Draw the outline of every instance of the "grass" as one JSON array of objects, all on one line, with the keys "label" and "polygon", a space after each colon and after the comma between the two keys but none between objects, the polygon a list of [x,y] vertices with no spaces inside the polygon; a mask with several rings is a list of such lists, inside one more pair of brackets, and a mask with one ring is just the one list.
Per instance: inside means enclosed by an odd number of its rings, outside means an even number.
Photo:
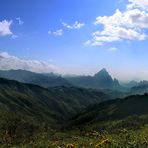
[{"label": "grass", "polygon": [[[31,140],[26,143],[22,141],[22,143],[18,144],[5,143],[1,145],[0,146],[0,147],[5,148],[9,147],[18,148],[147,148],[148,146],[148,124],[143,124],[139,123],[138,125],[133,125],[132,127],[130,122],[128,117],[127,119],[115,121],[107,121],[105,124],[104,122],[100,123],[96,123],[92,125],[90,124],[79,127],[75,127],[71,129],[56,130],[52,129],[48,129],[48,131],[41,131],[36,134]],[[147,119],[147,116],[142,116],[138,118],[141,119]],[[123,124],[122,126],[120,125],[124,123],[125,124],[126,122],[126,126],[125,128]],[[131,119],[133,119],[132,123],[134,121],[135,117]]]},{"label": "grass", "polygon": [[104,148],[108,147],[113,148],[137,148],[147,148],[148,146],[148,139],[147,141],[148,133],[148,125],[147,125],[138,130],[134,131],[135,130],[128,130],[124,129],[119,132],[121,133],[115,134],[117,133],[111,134],[110,134],[106,131],[105,131],[102,133],[100,133],[96,131],[88,132],[72,131],[67,133],[67,132],[62,133],[58,132],[53,133],[52,137],[51,137],[50,133],[45,133],[41,135],[33,142],[33,141],[28,144],[24,145],[14,146],[16,148],[27,148],[31,147],[38,148],[101,148],[99,147]]}]

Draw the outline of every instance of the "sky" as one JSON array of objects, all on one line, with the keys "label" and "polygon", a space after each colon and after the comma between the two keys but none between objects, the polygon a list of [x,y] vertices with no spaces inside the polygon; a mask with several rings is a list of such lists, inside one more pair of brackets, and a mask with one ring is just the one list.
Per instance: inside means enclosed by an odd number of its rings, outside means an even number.
[{"label": "sky", "polygon": [[78,74],[92,75],[94,74],[103,68],[106,68],[112,76],[117,78],[120,80],[141,80],[143,79],[148,80],[148,21],[148,0],[68,0],[0,0],[0,69],[24,69],[39,72],[54,72],[62,74]]}]

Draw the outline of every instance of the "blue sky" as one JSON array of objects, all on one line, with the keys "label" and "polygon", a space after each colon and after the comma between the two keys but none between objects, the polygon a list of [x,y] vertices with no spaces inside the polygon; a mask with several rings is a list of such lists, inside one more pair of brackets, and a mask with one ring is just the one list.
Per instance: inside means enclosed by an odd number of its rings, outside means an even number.
[{"label": "blue sky", "polygon": [[[96,0],[12,0],[0,0],[0,50],[5,56],[4,52],[8,54],[6,57],[14,57],[25,61],[30,60],[42,61],[48,63],[54,67],[55,66],[58,73],[81,74],[93,74],[101,69],[105,67],[114,76],[121,80],[138,79],[147,79],[148,71],[147,67],[148,63],[147,57],[148,53],[148,44],[147,40],[148,30],[148,2],[140,0],[102,0],[104,1]],[[0,65],[3,68],[9,64],[8,68],[13,68],[9,63]]]}]

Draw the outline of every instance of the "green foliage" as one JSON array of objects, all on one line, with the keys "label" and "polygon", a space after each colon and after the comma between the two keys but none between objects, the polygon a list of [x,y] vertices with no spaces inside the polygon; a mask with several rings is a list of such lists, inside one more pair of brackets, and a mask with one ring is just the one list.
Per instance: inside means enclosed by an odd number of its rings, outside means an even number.
[{"label": "green foliage", "polygon": [[91,104],[98,103],[104,100],[109,99],[109,97],[103,93],[90,89],[84,89],[72,87],[69,88],[65,87],[56,87],[48,89],[43,88],[39,86],[28,84],[18,83],[20,82],[10,80],[2,79],[1,77],[0,82],[0,109],[6,111],[10,111],[18,113],[32,117],[34,119],[44,122],[48,122],[49,124],[56,125],[56,122],[61,122],[69,118],[73,115],[77,113],[82,109]]},{"label": "green foliage", "polygon": [[93,105],[87,108],[77,115],[78,116],[73,117],[72,121],[71,121],[73,125],[78,125],[87,123],[91,122],[91,123],[99,121],[115,120],[120,119],[127,118],[125,117],[136,115],[140,115],[147,114],[148,112],[148,94],[145,94],[141,96],[140,95],[136,95],[127,97],[124,99],[117,99],[100,103],[100,104]]},{"label": "green foliage", "polygon": [[148,148],[148,139],[147,141],[148,133],[148,94],[131,96],[127,97],[124,99],[118,99],[107,101],[100,103],[101,101],[110,99],[110,97],[101,92],[90,89],[86,89],[71,87],[57,87],[46,89],[39,86],[21,83],[4,79],[0,79],[0,147],[5,148],[11,147],[20,148],[85,148],[109,148],[107,147],[116,148],[123,148],[127,147],[132,148]]},{"label": "green foliage", "polygon": [[0,143],[5,145],[14,144],[26,143],[33,140],[34,136],[39,132],[39,124],[31,118],[27,117],[28,116],[23,116],[19,114],[8,112],[0,112]]}]

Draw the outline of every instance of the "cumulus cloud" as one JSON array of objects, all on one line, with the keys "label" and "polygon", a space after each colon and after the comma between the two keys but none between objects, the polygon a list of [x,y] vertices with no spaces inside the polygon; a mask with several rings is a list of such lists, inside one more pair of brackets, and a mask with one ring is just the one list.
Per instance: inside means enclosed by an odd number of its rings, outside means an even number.
[{"label": "cumulus cloud", "polygon": [[67,28],[70,29],[80,29],[81,28],[86,24],[82,23],[81,23],[77,21],[75,21],[74,24],[70,25],[64,22],[62,22],[62,25]]},{"label": "cumulus cloud", "polygon": [[11,32],[11,31],[10,27],[12,23],[12,20],[8,21],[6,20],[4,20],[0,22],[0,36],[5,36],[14,34]]},{"label": "cumulus cloud", "polygon": [[18,18],[15,19],[17,20],[19,25],[23,25],[24,23],[19,16]]},{"label": "cumulus cloud", "polygon": [[144,10],[148,10],[148,0],[129,0],[129,4],[127,6],[128,9],[139,8]]},{"label": "cumulus cloud", "polygon": [[111,16],[106,16],[100,17],[102,16],[97,17],[95,22],[93,23],[96,25],[101,24],[105,26],[113,26],[117,27],[116,26],[131,28],[148,28],[148,13],[144,12],[146,11],[142,11],[138,9],[136,9],[128,10],[124,12],[121,12],[121,11],[117,9],[115,13]]},{"label": "cumulus cloud", "polygon": [[34,60],[27,60],[23,59],[10,55],[6,52],[0,52],[0,69],[2,70],[6,70],[15,69],[13,70],[21,69],[35,72],[39,73],[43,73],[56,72],[58,71],[58,67],[54,66],[56,65],[48,64],[50,63]]},{"label": "cumulus cloud", "polygon": [[[92,39],[86,42],[89,44],[94,46],[95,45],[102,45],[106,42],[110,42],[126,40],[144,40],[148,38],[147,34],[145,34],[145,29],[148,29],[148,13],[147,11],[143,9],[138,9],[141,8],[146,8],[148,3],[148,1],[143,0],[129,0],[128,6],[127,4],[128,9],[122,12],[118,9],[117,9],[113,15],[109,16],[99,16],[97,17],[95,23],[94,21],[94,25],[98,26],[99,25],[103,25],[103,30],[97,30],[96,32],[92,33]],[[129,9],[130,6],[131,9]],[[131,6],[132,4],[132,8]]]}]

